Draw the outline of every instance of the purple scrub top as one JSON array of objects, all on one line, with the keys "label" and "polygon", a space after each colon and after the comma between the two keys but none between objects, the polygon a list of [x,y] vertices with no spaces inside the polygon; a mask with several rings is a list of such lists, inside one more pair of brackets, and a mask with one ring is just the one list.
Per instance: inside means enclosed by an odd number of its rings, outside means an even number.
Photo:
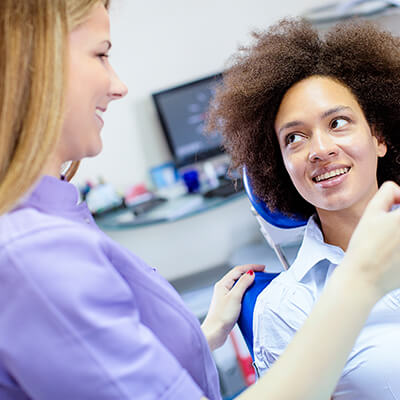
[{"label": "purple scrub top", "polygon": [[210,351],[197,319],[188,311],[180,297],[167,281],[140,259],[111,240],[97,227],[85,203],[78,204],[78,191],[72,184],[45,175],[32,192],[11,212],[0,217],[0,399],[77,400],[129,399],[158,400],[200,399],[203,395],[212,400],[220,399],[218,376]]}]

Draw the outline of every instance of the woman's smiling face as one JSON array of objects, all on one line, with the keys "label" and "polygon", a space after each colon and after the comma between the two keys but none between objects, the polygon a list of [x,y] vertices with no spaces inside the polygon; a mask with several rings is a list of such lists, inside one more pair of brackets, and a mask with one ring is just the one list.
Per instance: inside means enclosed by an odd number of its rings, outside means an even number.
[{"label": "woman's smiling face", "polygon": [[378,140],[372,133],[371,129],[357,100],[348,88],[329,77],[314,76],[296,83],[284,95],[275,120],[275,128],[285,166],[294,185],[301,196],[318,210],[335,211],[346,210],[363,211],[368,201],[377,190],[377,158],[386,155],[386,145]]},{"label": "woman's smiling face", "polygon": [[110,37],[110,23],[108,13],[105,7],[99,2],[93,9],[85,21],[69,33],[69,50],[68,83],[66,94],[66,107],[64,124],[60,141],[56,150],[56,156],[63,162],[70,160],[77,160],[96,155],[101,151],[102,145],[100,134],[104,124],[102,116],[111,101],[124,97],[127,93],[127,88],[120,80],[109,63],[108,54],[111,46]]}]

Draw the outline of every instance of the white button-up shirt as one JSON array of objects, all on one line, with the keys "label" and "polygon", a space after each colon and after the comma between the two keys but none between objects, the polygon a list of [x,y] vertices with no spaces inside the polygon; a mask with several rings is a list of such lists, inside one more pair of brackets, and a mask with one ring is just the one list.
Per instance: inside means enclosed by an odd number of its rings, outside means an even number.
[{"label": "white button-up shirt", "polygon": [[[340,263],[344,255],[343,251],[338,247],[324,243],[322,233],[313,217],[308,222],[303,241],[296,259],[288,271],[282,273],[258,296],[254,312],[254,353],[256,366],[262,375],[282,353],[294,335],[307,318],[336,266]],[[342,400],[386,400],[400,399],[400,290],[396,290],[387,295],[375,305],[351,352],[333,397]]]}]

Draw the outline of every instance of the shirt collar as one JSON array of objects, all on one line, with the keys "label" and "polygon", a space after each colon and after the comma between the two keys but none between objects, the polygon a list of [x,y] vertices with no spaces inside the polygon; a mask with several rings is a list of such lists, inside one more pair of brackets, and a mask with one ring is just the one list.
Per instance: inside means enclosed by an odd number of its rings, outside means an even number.
[{"label": "shirt collar", "polygon": [[66,181],[64,181],[52,176],[44,175],[40,179],[30,192],[22,199],[18,207],[18,208],[22,207],[31,206],[38,209],[45,210],[75,210],[80,207],[79,200],[79,191],[74,185]]},{"label": "shirt collar", "polygon": [[324,242],[323,236],[316,219],[315,215],[309,218],[305,231],[303,240],[296,259],[290,268],[290,270],[294,275],[295,279],[298,281],[302,280],[307,273],[318,263],[326,258],[331,264],[339,264],[342,260],[344,253],[340,247],[328,244]]}]

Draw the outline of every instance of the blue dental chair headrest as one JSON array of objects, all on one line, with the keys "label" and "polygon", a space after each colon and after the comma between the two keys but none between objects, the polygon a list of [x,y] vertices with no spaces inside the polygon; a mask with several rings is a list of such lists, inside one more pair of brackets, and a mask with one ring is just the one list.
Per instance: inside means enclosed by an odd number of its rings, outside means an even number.
[{"label": "blue dental chair headrest", "polygon": [[243,181],[246,193],[252,205],[258,214],[266,221],[270,224],[274,226],[279,228],[286,229],[294,228],[304,226],[308,221],[300,217],[296,218],[292,218],[279,212],[279,211],[272,212],[269,208],[254,192],[252,188],[250,179],[247,173],[246,166],[243,169]]}]

